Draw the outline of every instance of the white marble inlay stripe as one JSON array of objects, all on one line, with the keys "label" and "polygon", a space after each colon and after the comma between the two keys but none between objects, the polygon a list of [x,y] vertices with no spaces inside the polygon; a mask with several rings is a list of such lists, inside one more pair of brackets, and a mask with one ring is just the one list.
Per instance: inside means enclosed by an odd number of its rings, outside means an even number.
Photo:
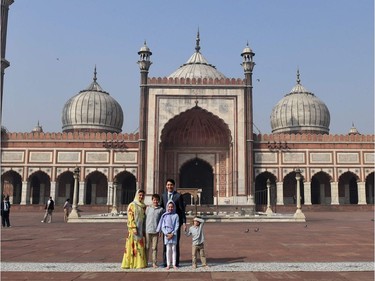
[{"label": "white marble inlay stripe", "polygon": [[[208,272],[239,272],[243,271],[262,272],[292,272],[303,271],[310,272],[314,271],[329,272],[345,272],[368,271],[374,271],[374,262],[312,262],[290,263],[273,262],[267,263],[253,263],[239,262],[237,263],[209,263],[209,268],[203,268],[199,266],[197,269],[192,269],[190,264],[181,264],[181,267],[176,271],[181,272],[203,271]],[[39,263],[17,262],[1,262],[1,271],[4,272],[117,272],[121,271],[144,272],[164,272],[167,270],[161,267],[156,269],[150,267],[143,269],[137,269],[127,270],[121,269],[121,263]],[[170,269],[171,272],[176,270]]]}]

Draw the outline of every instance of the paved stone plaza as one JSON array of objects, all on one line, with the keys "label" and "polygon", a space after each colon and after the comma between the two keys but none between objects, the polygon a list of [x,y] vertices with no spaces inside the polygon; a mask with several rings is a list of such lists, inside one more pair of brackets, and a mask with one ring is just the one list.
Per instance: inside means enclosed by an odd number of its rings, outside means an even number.
[{"label": "paved stone plaza", "polygon": [[82,223],[64,224],[62,212],[55,212],[52,224],[44,224],[40,222],[44,212],[16,212],[11,213],[11,228],[3,228],[1,234],[1,280],[161,280],[255,280],[259,281],[274,280],[347,280],[374,280],[374,212],[305,212],[307,223],[286,222],[250,223],[241,222],[229,223],[209,223],[205,224],[207,258],[210,267],[206,269],[200,268],[193,270],[190,266],[190,238],[182,237],[181,246],[181,267],[177,270],[167,271],[163,268],[156,269],[148,268],[141,270],[122,270],[120,266],[125,242],[125,223]]}]

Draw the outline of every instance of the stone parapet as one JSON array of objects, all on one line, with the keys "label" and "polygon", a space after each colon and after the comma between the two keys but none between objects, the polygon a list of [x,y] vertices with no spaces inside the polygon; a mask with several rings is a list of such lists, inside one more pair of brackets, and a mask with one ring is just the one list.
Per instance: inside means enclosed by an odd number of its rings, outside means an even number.
[{"label": "stone parapet", "polygon": [[58,133],[52,132],[34,132],[30,133],[24,132],[13,132],[11,133],[6,133],[2,135],[2,141],[32,140],[36,140],[40,141],[41,140],[45,141],[52,140],[54,141],[59,140],[65,141],[66,140],[83,140],[87,141],[91,140],[95,141],[102,140],[102,141],[115,140],[138,141],[139,137],[139,133],[133,134],[134,133],[129,134],[111,133],[86,132],[71,132],[67,133],[57,132]]},{"label": "stone parapet", "polygon": [[314,134],[261,134],[255,135],[254,133],[254,142],[283,142],[287,141],[306,142],[328,142],[326,143],[333,142],[335,143],[340,142],[367,142],[374,143],[375,139],[375,135],[348,135]]},{"label": "stone parapet", "polygon": [[151,77],[153,78],[148,78],[148,84],[165,85],[229,85],[237,85],[244,86],[245,84],[245,80],[240,78],[228,78],[224,79],[224,78],[220,79],[216,78],[217,79],[209,78],[179,78],[157,77]]}]

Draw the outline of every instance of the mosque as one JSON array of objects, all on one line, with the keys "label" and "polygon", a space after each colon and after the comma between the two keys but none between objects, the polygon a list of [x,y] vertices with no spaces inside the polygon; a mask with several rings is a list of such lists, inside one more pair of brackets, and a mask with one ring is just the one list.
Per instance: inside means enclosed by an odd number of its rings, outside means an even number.
[{"label": "mosque", "polygon": [[[109,206],[116,203],[122,211],[133,198],[136,188],[143,188],[146,192],[146,201],[150,202],[152,193],[162,193],[167,178],[174,178],[178,189],[184,193],[185,203],[220,207],[237,207],[262,210],[267,203],[267,189],[270,189],[270,198],[273,208],[294,205],[298,195],[304,207],[325,206],[329,209],[344,205],[374,205],[374,135],[361,135],[354,126],[344,135],[329,135],[330,113],[324,102],[302,85],[299,70],[296,75],[296,84],[285,96],[280,95],[280,100],[269,114],[272,131],[268,134],[255,134],[253,130],[253,84],[252,77],[255,64],[253,51],[247,44],[240,54],[244,77],[228,78],[204,57],[198,31],[191,57],[174,72],[163,77],[149,77],[152,53],[145,41],[138,53],[138,62],[140,73],[140,98],[139,131],[135,133],[122,132],[124,116],[121,106],[99,83],[95,67],[93,79],[87,88],[76,93],[62,106],[62,132],[44,132],[40,123],[29,132],[15,133],[2,128],[1,143],[1,193],[10,195],[11,204],[28,205],[44,204],[51,195],[57,204],[63,204],[67,197],[73,199],[74,177],[78,177],[78,205],[83,206]],[[5,68],[5,47],[3,43],[2,58],[2,82]]]}]

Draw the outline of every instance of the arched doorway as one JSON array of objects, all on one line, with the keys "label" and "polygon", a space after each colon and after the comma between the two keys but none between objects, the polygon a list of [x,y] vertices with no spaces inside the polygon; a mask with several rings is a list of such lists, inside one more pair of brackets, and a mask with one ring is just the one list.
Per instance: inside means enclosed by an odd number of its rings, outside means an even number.
[{"label": "arched doorway", "polygon": [[[59,175],[59,176],[56,181],[57,183],[57,192],[56,203],[58,204],[62,204],[64,203],[66,199],[70,199],[70,202],[73,202],[74,185],[74,181],[73,172],[69,171],[67,171]],[[78,192],[79,194],[79,190],[78,188]]]},{"label": "arched doorway", "polygon": [[44,204],[50,196],[50,180],[49,176],[45,173],[41,171],[38,171],[30,176],[29,180],[30,182],[30,195],[29,200],[30,204]]},{"label": "arched doorway", "polygon": [[[120,190],[120,204],[123,205],[127,205],[134,200],[135,195],[136,191],[136,177],[132,174],[129,172],[123,172],[115,176],[119,185],[117,188]],[[123,209],[122,206],[121,209]]]},{"label": "arched doorway", "polygon": [[313,176],[311,182],[311,203],[314,204],[323,204],[323,205],[332,203],[331,202],[331,191],[330,180],[330,176],[324,172],[319,172]]},{"label": "arched doorway", "polygon": [[214,187],[213,189],[214,184],[213,179],[213,170],[211,166],[206,162],[198,158],[193,159],[187,162],[181,167],[180,172],[180,188],[197,188],[202,189],[201,198],[201,204],[213,204],[213,193]]},{"label": "arched doorway", "polygon": [[[169,120],[166,124],[161,133],[160,152],[160,169],[157,174],[159,175],[159,185],[164,186],[164,183],[167,178],[178,178],[177,187],[186,188],[202,188],[201,199],[201,204],[214,204],[214,186],[216,185],[225,187],[220,190],[221,196],[225,196],[227,183],[234,181],[227,176],[234,174],[226,169],[234,168],[230,166],[232,154],[231,147],[232,138],[228,125],[221,119],[217,116],[198,106],[194,106]],[[214,182],[214,172],[213,167],[217,167],[221,174],[216,174],[218,182]]]},{"label": "arched doorway", "polygon": [[90,205],[90,204],[94,205],[96,204],[103,205],[107,203],[108,188],[108,184],[106,176],[100,172],[96,171],[87,176],[86,193],[85,204]]},{"label": "arched doorway", "polygon": [[366,203],[369,204],[374,204],[374,172],[371,172],[366,178],[365,189],[366,187]]},{"label": "arched doorway", "polygon": [[265,211],[265,207],[267,206],[267,181],[269,178],[270,182],[270,192],[271,200],[270,204],[272,205],[276,205],[276,195],[277,197],[276,188],[276,177],[272,174],[269,172],[263,172],[256,177],[255,182],[255,198],[256,210],[259,211]]},{"label": "arched doorway", "polygon": [[358,187],[357,182],[358,178],[354,173],[350,172],[346,172],[339,177],[339,181],[338,185],[339,191],[340,203],[347,204],[358,204]]},{"label": "arched doorway", "polygon": [[[284,178],[283,185],[284,204],[296,204],[297,185],[296,174],[294,171],[290,173]],[[303,176],[301,176],[300,185],[300,194],[301,204],[304,204],[304,180]]]},{"label": "arched doorway", "polygon": [[1,176],[1,194],[3,194],[7,196],[9,196],[11,205],[12,204],[20,204],[21,200],[22,183],[22,179],[20,175],[17,172],[13,171],[9,171],[7,172]]}]

